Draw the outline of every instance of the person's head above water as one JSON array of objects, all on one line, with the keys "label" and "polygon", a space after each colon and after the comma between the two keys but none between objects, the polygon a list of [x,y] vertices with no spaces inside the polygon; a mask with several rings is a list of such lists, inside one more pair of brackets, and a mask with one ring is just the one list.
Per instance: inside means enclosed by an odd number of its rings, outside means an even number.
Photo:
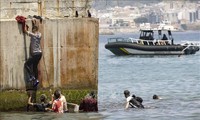
[{"label": "person's head above water", "polygon": [[54,95],[55,99],[61,98],[60,97],[61,95],[60,90],[56,90],[54,93]]},{"label": "person's head above water", "polygon": [[159,95],[153,95],[153,99],[161,99],[157,96]]},{"label": "person's head above water", "polygon": [[43,94],[40,96],[40,101],[42,102],[46,102],[47,97],[45,96],[47,95]]},{"label": "person's head above water", "polygon": [[137,97],[133,94],[132,97],[135,98]]},{"label": "person's head above water", "polygon": [[94,91],[92,91],[89,93],[89,97],[90,96],[93,98],[95,98],[95,94]]},{"label": "person's head above water", "polygon": [[127,90],[125,90],[124,93],[125,98],[129,97],[130,96],[130,92]]}]

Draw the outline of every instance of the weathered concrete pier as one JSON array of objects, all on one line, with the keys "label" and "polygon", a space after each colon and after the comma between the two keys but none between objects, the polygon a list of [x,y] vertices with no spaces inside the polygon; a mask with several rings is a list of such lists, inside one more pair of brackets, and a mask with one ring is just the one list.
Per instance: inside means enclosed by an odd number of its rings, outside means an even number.
[{"label": "weathered concrete pier", "polygon": [[[0,111],[5,110],[17,110],[26,107],[27,99],[26,91],[29,87],[26,82],[26,75],[24,71],[24,64],[29,55],[30,37],[23,34],[21,27],[14,18],[18,15],[22,15],[26,17],[29,15],[40,15],[43,19],[39,30],[42,34],[41,44],[43,55],[38,67],[39,71],[39,79],[40,83],[37,91],[37,95],[44,93],[50,96],[49,88],[53,90],[57,88],[62,89],[63,93],[66,97],[68,101],[78,103],[80,100],[88,91],[93,90],[97,91],[98,87],[98,44],[99,26],[98,19],[94,18],[88,18],[86,12],[90,7],[91,1],[85,0],[1,0],[0,5],[1,14],[0,18],[0,91]],[[75,11],[79,11],[79,17],[74,17]],[[31,28],[31,22],[29,18],[27,18],[27,23]]]}]

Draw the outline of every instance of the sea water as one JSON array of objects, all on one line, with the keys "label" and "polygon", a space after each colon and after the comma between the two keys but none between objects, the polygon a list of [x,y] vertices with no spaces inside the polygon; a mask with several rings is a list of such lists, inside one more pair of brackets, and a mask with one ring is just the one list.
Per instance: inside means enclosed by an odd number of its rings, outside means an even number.
[{"label": "sea water", "polygon": [[[50,120],[74,120],[78,119],[82,120],[93,119],[97,120],[99,119],[114,120],[118,119],[131,120],[179,120],[200,120],[200,51],[193,55],[171,56],[116,56],[104,47],[107,42],[107,38],[114,37],[134,37],[138,39],[139,33],[135,33],[131,34],[99,35],[99,45],[98,84],[98,99],[99,113],[68,113],[64,114],[48,113],[22,112],[0,112],[0,120],[30,120],[28,119],[37,120],[41,119]],[[123,93],[127,88],[131,93],[143,98],[143,105],[147,108],[143,109],[125,109],[125,99]],[[174,43],[181,43],[181,41],[200,41],[200,31],[189,31],[185,32],[177,32],[173,33]],[[163,99],[160,100],[153,100],[152,97],[155,93]]]}]

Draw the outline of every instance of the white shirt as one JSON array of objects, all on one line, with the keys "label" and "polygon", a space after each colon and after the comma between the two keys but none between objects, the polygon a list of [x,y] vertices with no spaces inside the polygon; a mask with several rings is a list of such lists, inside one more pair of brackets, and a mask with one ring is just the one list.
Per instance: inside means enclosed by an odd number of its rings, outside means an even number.
[{"label": "white shirt", "polygon": [[34,33],[27,31],[29,36],[31,37],[30,50],[32,51],[30,51],[33,56],[35,53],[41,53],[41,51],[42,53],[40,44],[41,38],[41,33],[37,32],[38,33]]},{"label": "white shirt", "polygon": [[67,102],[65,96],[61,94],[60,100],[63,102],[63,109],[64,111],[69,109],[67,107]]},{"label": "white shirt", "polygon": [[131,102],[129,101],[134,97],[130,96],[126,98],[127,102]]},{"label": "white shirt", "polygon": [[130,96],[126,98],[127,102],[126,108],[128,108],[131,104],[131,107],[137,108],[138,107],[134,105],[129,101],[134,97]]}]

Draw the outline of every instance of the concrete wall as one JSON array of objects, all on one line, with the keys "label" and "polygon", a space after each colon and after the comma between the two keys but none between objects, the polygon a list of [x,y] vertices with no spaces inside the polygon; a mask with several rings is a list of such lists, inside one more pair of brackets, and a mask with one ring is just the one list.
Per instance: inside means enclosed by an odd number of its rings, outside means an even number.
[{"label": "concrete wall", "polygon": [[[27,94],[32,94],[33,102],[36,102],[36,97],[42,94],[45,94],[51,96],[52,92],[58,87],[62,89],[62,94],[66,96],[68,102],[79,103],[82,98],[89,92],[92,90],[97,93],[98,74],[98,46],[99,26],[98,19],[94,18],[88,18],[86,12],[90,7],[92,0],[0,0],[0,102],[0,111],[15,110],[26,110]],[[39,79],[40,83],[37,92],[35,90],[27,80],[27,73],[24,69],[24,64],[29,56],[29,52],[30,38],[22,33],[21,25],[16,22],[15,18],[18,14],[26,17],[36,15],[40,15],[44,20],[39,26],[39,30],[42,34],[41,47],[42,47],[43,55],[39,64]],[[29,18],[27,18],[27,24],[31,27],[31,22]],[[75,11],[78,11],[80,17],[75,17]]]},{"label": "concrete wall", "polygon": [[0,14],[0,18],[8,19],[9,18],[15,18],[17,14],[18,15],[28,16],[29,15],[39,15],[45,17],[65,17],[63,16],[74,17],[75,15],[75,11],[78,11],[80,17],[85,17],[87,16],[86,11],[90,9],[93,0],[0,0],[0,10],[1,10]]},{"label": "concrete wall", "polygon": [[[55,87],[59,87],[73,89],[97,89],[98,73],[98,19],[92,18],[65,18],[61,19],[45,19],[40,26],[40,32],[43,34],[41,44],[42,44],[43,56],[40,61],[39,68],[39,79],[41,83],[39,87],[45,88],[51,85]],[[24,37],[23,33],[21,31],[21,26],[14,20],[4,20],[6,19],[0,21],[1,30],[0,35],[0,90],[11,89],[25,89],[24,69],[23,71],[26,55],[29,56],[29,50],[30,38],[27,36]],[[28,21],[29,26],[31,26],[30,21]]]}]

